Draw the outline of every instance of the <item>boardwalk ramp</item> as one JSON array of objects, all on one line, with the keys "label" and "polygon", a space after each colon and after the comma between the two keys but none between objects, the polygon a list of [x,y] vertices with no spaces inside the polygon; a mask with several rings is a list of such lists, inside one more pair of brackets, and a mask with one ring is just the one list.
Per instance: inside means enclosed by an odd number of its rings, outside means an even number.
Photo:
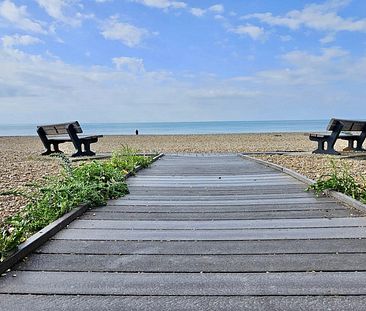
[{"label": "boardwalk ramp", "polygon": [[365,310],[366,300],[366,217],[328,197],[316,197],[313,193],[304,191],[306,185],[285,174],[235,155],[168,155],[128,180],[130,194],[123,198],[109,202],[107,206],[90,210],[59,233],[0,280],[0,310],[224,310]]}]

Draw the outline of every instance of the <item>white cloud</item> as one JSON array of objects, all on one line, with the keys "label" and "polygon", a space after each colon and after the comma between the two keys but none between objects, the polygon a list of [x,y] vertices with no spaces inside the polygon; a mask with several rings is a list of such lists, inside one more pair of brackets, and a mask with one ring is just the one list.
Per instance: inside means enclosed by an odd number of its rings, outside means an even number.
[{"label": "white cloud", "polygon": [[242,98],[253,98],[258,96],[261,92],[257,91],[245,90],[235,89],[237,88],[220,87],[222,88],[217,88],[213,89],[209,88],[199,88],[195,90],[188,92],[188,96],[199,99],[217,99],[222,98],[220,99],[235,98],[235,99]]},{"label": "white cloud", "polygon": [[289,63],[296,66],[301,67],[308,65],[310,67],[314,66],[325,65],[331,61],[335,59],[344,57],[350,54],[348,51],[338,48],[327,48],[322,50],[322,54],[318,55],[314,55],[301,51],[293,51],[285,54],[281,57]]},{"label": "white cloud", "polygon": [[[284,68],[272,70],[261,71],[252,76],[236,77],[235,80],[242,81],[256,85],[261,85],[265,88],[271,86],[279,86],[284,89],[287,84],[290,94],[291,92],[291,86],[296,87],[313,87],[314,94],[319,94],[323,92],[321,88],[325,85],[331,85],[335,82],[345,82],[356,81],[361,82],[360,75],[366,78],[366,73],[362,71],[366,69],[366,58],[355,61],[351,59],[348,51],[335,47],[331,48],[326,48],[322,49],[320,54],[311,54],[304,51],[296,50],[282,55],[281,58],[284,62]],[[296,89],[293,90],[295,96]],[[315,88],[319,85],[319,89]]]},{"label": "white cloud", "polygon": [[326,44],[334,42],[336,39],[336,35],[334,33],[330,33],[328,34],[324,37],[319,40],[321,44]]},{"label": "white cloud", "polygon": [[121,41],[123,44],[129,47],[133,47],[137,46],[141,43],[143,39],[149,35],[149,32],[145,29],[136,27],[136,26],[127,23],[117,22],[116,18],[112,18],[105,23],[102,27],[101,33],[105,39]]},{"label": "white cloud", "polygon": [[226,20],[224,16],[219,14],[215,14],[217,15],[214,15],[214,19],[217,20],[223,21]]},{"label": "white cloud", "polygon": [[357,31],[366,32],[366,19],[360,19],[344,18],[338,15],[337,11],[351,2],[348,0],[331,0],[321,4],[312,4],[308,5],[302,10],[293,10],[282,16],[275,16],[271,13],[257,13],[244,16],[243,19],[257,19],[272,26],[283,26],[295,30],[301,27],[301,26],[321,31],[328,31],[332,32],[345,31]]},{"label": "white cloud", "polygon": [[37,44],[42,42],[40,39],[29,35],[22,35],[16,34],[12,36],[6,35],[1,38],[2,45],[6,48],[10,48],[14,46],[24,45],[22,46]]},{"label": "white cloud", "polygon": [[248,24],[247,25],[243,25],[230,29],[231,32],[241,35],[246,35],[250,37],[254,40],[257,40],[264,39],[265,35],[265,32],[263,28],[254,25]]},{"label": "white cloud", "polygon": [[187,7],[187,5],[186,3],[181,1],[161,0],[133,0],[133,1],[144,5],[150,7],[162,9],[171,9],[169,8],[176,9],[182,9]]},{"label": "white cloud", "polygon": [[215,4],[217,5],[213,5],[208,8],[209,11],[216,13],[223,13],[224,11],[224,6],[221,4]]},{"label": "white cloud", "polygon": [[[61,61],[29,55],[16,50],[0,48],[0,87],[1,107],[0,122],[27,122],[31,119],[33,123],[64,121],[71,119],[78,119],[82,122],[172,121],[195,120],[282,119],[286,110],[285,117],[291,119],[312,119],[316,108],[318,118],[328,118],[332,115],[342,115],[346,117],[344,106],[350,112],[355,111],[359,114],[366,114],[366,109],[363,104],[366,93],[364,82],[366,78],[366,58],[352,58],[347,51],[336,48],[323,49],[320,53],[315,55],[304,51],[293,51],[282,56],[283,65],[275,70],[261,71],[248,76],[240,76],[233,79],[222,79],[213,75],[201,76],[193,73],[185,78],[161,71],[151,72],[142,69],[143,61],[137,58],[115,58],[116,69],[97,66],[86,67],[69,65]],[[130,70],[127,66],[134,66],[142,70]]]},{"label": "white cloud", "polygon": [[192,15],[199,17],[203,16],[206,12],[206,10],[199,8],[191,8],[190,11]]},{"label": "white cloud", "polygon": [[73,6],[80,3],[78,1],[72,0],[36,0],[39,6],[45,10],[48,15],[57,21],[73,26],[80,26],[83,19],[92,18],[94,15],[86,15],[76,11]]},{"label": "white cloud", "polygon": [[120,70],[128,71],[134,73],[138,73],[145,72],[144,64],[142,59],[130,57],[117,57],[112,59],[112,62],[115,64],[117,69]]},{"label": "white cloud", "polygon": [[17,6],[9,0],[5,0],[0,3],[0,17],[11,23],[11,26],[27,31],[38,33],[46,33],[42,26],[40,22],[31,19],[27,11],[27,7],[23,5],[24,6]]},{"label": "white cloud", "polygon": [[223,19],[223,16],[219,15],[219,14],[224,12],[224,6],[220,4],[216,4],[211,6],[206,9],[198,8],[191,8],[189,11],[191,14],[195,16],[200,17],[207,13],[216,13],[215,18],[216,19]]},{"label": "white cloud", "polygon": [[292,40],[293,38],[289,35],[281,35],[280,38],[281,41],[284,42],[288,42]]}]

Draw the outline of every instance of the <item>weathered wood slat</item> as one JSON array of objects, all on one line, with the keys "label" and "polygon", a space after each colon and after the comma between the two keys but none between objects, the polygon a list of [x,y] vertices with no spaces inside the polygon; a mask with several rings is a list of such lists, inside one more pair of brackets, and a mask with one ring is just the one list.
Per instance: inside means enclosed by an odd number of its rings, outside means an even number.
[{"label": "weathered wood slat", "polygon": [[149,241],[154,240],[218,240],[222,241],[231,240],[245,241],[248,240],[274,240],[279,239],[283,240],[304,239],[321,239],[360,238],[366,238],[366,227],[347,227],[343,228],[321,228],[271,229],[251,230],[247,229],[241,230],[154,230],[116,230],[100,229],[96,230],[90,229],[69,229],[59,232],[54,239],[71,239],[94,240],[145,240]]},{"label": "weathered wood slat", "polygon": [[335,254],[338,253],[366,253],[366,239],[318,239],[316,240],[277,240],[245,241],[241,242],[235,241],[99,241],[77,240],[54,240],[50,241],[39,249],[36,253],[61,253],[84,254],[123,254],[128,255],[145,254],[168,255],[175,254],[198,255],[253,254],[287,254],[285,253],[298,254],[327,253]]},{"label": "weathered wood slat", "polygon": [[92,211],[97,213],[102,212],[123,212],[146,213],[154,213],[158,212],[163,213],[222,213],[245,212],[255,212],[288,211],[303,211],[312,210],[317,211],[321,210],[326,211],[344,210],[344,207],[338,205],[333,202],[325,203],[290,204],[283,204],[273,205],[269,204],[247,205],[229,205],[225,206],[219,205],[179,205],[179,203],[169,206],[165,206],[155,205],[153,201],[151,204],[145,205],[136,205],[138,206],[130,205],[123,206],[117,205],[108,205],[102,208],[93,209]]},{"label": "weathered wood slat", "polygon": [[99,272],[193,272],[218,272],[222,273],[231,272],[296,272],[319,271],[366,271],[366,253],[359,254],[296,254],[274,255],[174,255],[167,256],[165,255],[86,255],[64,254],[35,254],[25,262],[16,267],[17,270],[38,271]]},{"label": "weathered wood slat", "polygon": [[141,201],[165,201],[163,200],[172,201],[204,201],[239,200],[256,200],[261,201],[261,199],[279,199],[302,198],[314,198],[314,195],[311,193],[303,192],[290,194],[286,193],[276,194],[252,194],[244,195],[240,194],[224,195],[219,196],[215,195],[203,195],[199,196],[183,195],[165,195],[161,194],[139,195],[127,195],[124,200]]},{"label": "weathered wood slat", "polygon": [[152,213],[114,212],[106,212],[95,210],[86,213],[81,217],[84,219],[127,220],[227,220],[271,219],[314,218],[312,219],[320,218],[324,218],[346,217],[352,215],[360,215],[360,213],[356,211],[351,212],[345,209],[323,210],[293,210],[277,211],[274,209],[273,211],[245,212],[236,212],[218,213],[208,212],[200,213],[196,212],[188,213],[156,213],[150,212]]},{"label": "weathered wood slat", "polygon": [[249,310],[253,311],[274,310],[304,310],[308,311],[331,310],[342,310],[363,311],[366,304],[366,296],[339,297],[329,296],[314,296],[310,297],[302,296],[292,296],[288,297],[274,296],[259,297],[247,296],[236,296],[232,297],[222,296],[118,296],[84,296],[60,295],[56,296],[50,295],[46,296],[40,295],[6,295],[2,294],[0,298],[1,303],[0,310],[13,310],[15,305],[18,311],[26,311],[37,310],[52,311],[56,309],[60,311],[74,311],[78,310],[101,311],[118,311],[122,310],[135,311],[158,311],[165,310],[168,306],[170,311],[198,311],[197,307],[201,311],[226,311]]},{"label": "weathered wood slat", "polygon": [[175,230],[203,230],[244,229],[297,228],[314,228],[357,227],[366,227],[366,217],[358,217],[356,218],[345,218],[323,219],[305,219],[273,220],[255,220],[203,221],[146,221],[100,220],[81,220],[74,222],[67,227],[70,229],[76,229],[80,228],[87,229],[102,229],[130,229],[134,230],[139,229],[153,229],[164,230],[168,229]]},{"label": "weathered wood slat", "polygon": [[[227,185],[228,186],[236,186],[234,185],[243,186],[247,185],[250,186],[269,186],[273,184],[271,181],[262,181],[242,182],[238,181],[238,182],[223,183],[217,182],[211,182],[197,183],[199,186],[204,187],[219,187]],[[175,187],[175,188],[187,185],[193,187],[191,182],[181,183],[173,182],[171,183],[153,182],[138,181],[138,182],[131,183],[131,186],[148,186],[146,187],[155,186],[160,186],[158,187],[168,186],[172,188]],[[284,180],[282,180],[275,183],[278,185],[286,186],[291,185],[299,185],[299,183],[295,181],[289,180],[290,181]]]},{"label": "weathered wood slat", "polygon": [[17,271],[15,278],[10,274],[3,278],[4,285],[0,287],[0,293],[27,294],[51,294],[110,295],[169,295],[186,296],[199,295],[214,296],[218,295],[229,296],[277,295],[366,295],[366,272],[358,272],[286,273],[173,273],[165,273],[161,274],[149,273],[99,273],[77,272],[43,272]]},{"label": "weathered wood slat", "polygon": [[[294,198],[272,199],[262,199],[254,200],[250,199],[246,200],[227,200],[205,201],[180,201],[158,200],[154,200],[154,205],[158,205],[163,206],[175,204],[180,205],[202,205],[207,206],[212,205],[216,206],[219,205],[223,206],[230,205],[228,206],[239,205],[247,205],[270,204],[276,205],[281,204],[297,204],[316,203],[320,202],[325,203],[334,202],[334,200],[327,198],[319,198],[312,197],[308,198]],[[128,206],[136,205],[134,206],[143,205],[144,206],[151,205],[151,201],[147,200],[128,200],[119,199],[110,201],[108,205],[121,205],[119,206],[130,205]]]}]

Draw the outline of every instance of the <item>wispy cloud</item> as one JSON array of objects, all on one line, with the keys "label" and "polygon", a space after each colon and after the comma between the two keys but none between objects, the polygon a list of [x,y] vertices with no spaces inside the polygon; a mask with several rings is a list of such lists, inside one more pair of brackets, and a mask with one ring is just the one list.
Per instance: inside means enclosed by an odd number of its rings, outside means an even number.
[{"label": "wispy cloud", "polygon": [[195,16],[199,17],[203,16],[206,12],[206,10],[205,9],[197,8],[191,8],[190,11],[191,14]]},{"label": "wispy cloud", "polygon": [[117,66],[115,67],[119,70],[123,70],[129,72],[136,73],[140,73],[145,72],[144,64],[142,59],[138,58],[128,57],[117,57],[112,59],[112,62]]},{"label": "wispy cloud", "polygon": [[208,8],[208,12],[209,11],[216,13],[223,13],[224,11],[224,6],[221,4],[216,4],[211,6]]},{"label": "wispy cloud", "polygon": [[22,35],[17,34],[10,36],[11,35],[6,35],[1,38],[0,39],[2,43],[2,45],[6,48],[10,48],[16,46],[24,46],[42,43],[43,41],[38,38],[28,35]]},{"label": "wispy cloud", "polygon": [[88,14],[83,14],[77,11],[76,6],[80,7],[81,6],[79,2],[74,0],[36,0],[39,6],[45,10],[48,15],[57,21],[66,24],[73,26],[80,26],[83,19],[92,18],[93,16],[92,14],[86,15]]},{"label": "wispy cloud", "polygon": [[9,0],[5,0],[0,3],[0,17],[8,22],[10,22],[9,26],[15,27],[23,30],[32,32],[37,33],[41,33],[45,34],[46,32],[40,22],[35,20],[31,18],[27,10],[27,6],[23,5],[24,6],[18,6]]},{"label": "wispy cloud", "polygon": [[[223,5],[221,4],[215,4],[205,9],[201,8],[193,7],[189,9],[189,12],[193,15],[199,17],[200,17],[206,14],[207,13],[211,13],[220,14],[224,13],[225,10]],[[218,16],[217,14],[216,16]]]},{"label": "wispy cloud", "polygon": [[321,4],[313,4],[307,5],[303,10],[294,10],[290,11],[284,15],[274,15],[270,12],[264,13],[256,13],[247,15],[242,17],[244,19],[256,19],[263,23],[273,26],[280,26],[287,27],[293,30],[299,29],[301,27],[305,27],[316,30],[323,31],[329,31],[333,33],[341,31],[357,31],[366,32],[366,19],[344,18],[337,14],[339,10],[351,2],[348,0],[331,0]]},{"label": "wispy cloud", "polygon": [[265,32],[263,28],[254,25],[248,24],[244,25],[238,26],[237,27],[229,29],[229,31],[240,35],[244,35],[248,36],[254,40],[263,40],[265,37]]},{"label": "wispy cloud", "polygon": [[162,9],[180,9],[188,7],[186,3],[181,1],[163,0],[131,0],[133,1],[144,5],[150,7]]},{"label": "wispy cloud", "polygon": [[137,46],[141,43],[143,39],[149,36],[149,31],[143,28],[140,28],[128,23],[119,22],[116,17],[112,17],[102,25],[102,29],[101,33],[105,39],[112,40],[116,40],[121,42],[125,45],[131,48]]}]

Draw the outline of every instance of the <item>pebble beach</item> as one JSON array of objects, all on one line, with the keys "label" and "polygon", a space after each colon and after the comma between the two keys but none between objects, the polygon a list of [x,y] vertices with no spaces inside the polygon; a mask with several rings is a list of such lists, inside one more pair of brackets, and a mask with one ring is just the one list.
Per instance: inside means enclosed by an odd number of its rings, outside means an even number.
[{"label": "pebble beach", "polygon": [[[254,156],[292,169],[312,179],[316,179],[330,172],[330,162],[332,158],[338,166],[346,163],[353,175],[361,181],[361,176],[366,174],[366,156],[346,157],[319,155],[310,154],[316,145],[303,133],[270,133],[266,134],[237,134],[203,135],[144,135],[134,136],[130,135],[112,136],[105,136],[91,148],[98,153],[109,153],[123,146],[128,146],[141,152],[152,153],[229,153],[284,152],[292,152],[288,154],[262,154]],[[23,197],[11,194],[14,190],[26,192],[30,189],[29,184],[41,182],[44,177],[60,173],[59,160],[46,156],[40,156],[43,147],[38,137],[0,137],[0,193],[4,194],[0,196],[0,222],[6,217],[15,213],[25,206],[28,200]],[[72,145],[66,143],[61,145],[61,149],[67,154],[71,154],[74,150]],[[336,144],[336,149],[342,150],[345,144],[341,142]]]}]

